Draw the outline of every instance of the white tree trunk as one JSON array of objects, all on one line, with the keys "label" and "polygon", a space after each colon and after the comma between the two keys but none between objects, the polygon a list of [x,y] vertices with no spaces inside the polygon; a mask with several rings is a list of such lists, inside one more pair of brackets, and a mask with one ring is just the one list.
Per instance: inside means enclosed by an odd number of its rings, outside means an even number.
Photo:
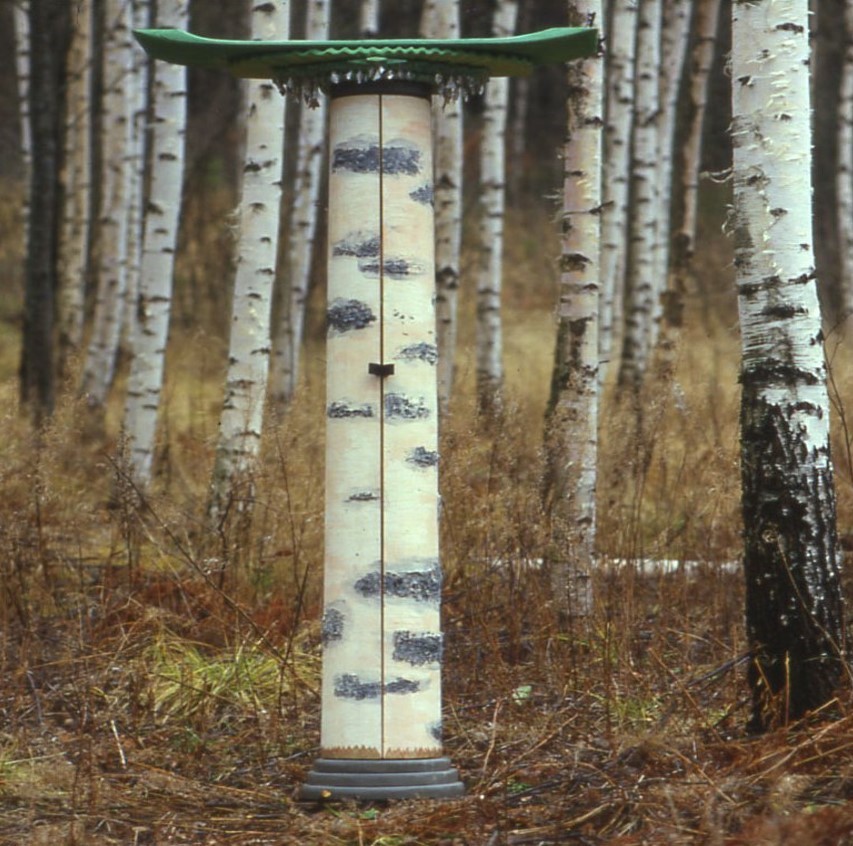
[{"label": "white tree trunk", "polygon": [[845,318],[853,312],[853,3],[847,3],[845,10],[845,49],[838,114],[838,157],[837,180],[840,260],[840,274],[842,285],[842,307]]},{"label": "white tree trunk", "polygon": [[15,62],[19,103],[20,141],[20,153],[27,177],[31,168],[32,148],[29,109],[30,59],[29,0],[21,0],[13,5],[15,33]]},{"label": "white tree trunk", "polygon": [[742,394],[741,434],[747,630],[756,659],[749,674],[754,696],[753,726],[761,728],[826,704],[844,674],[843,604],[840,593],[834,488],[829,442],[829,408],[819,306],[814,272],[807,0],[738,0],[733,4],[731,77],[733,92],[734,204],[732,220],[742,344]]},{"label": "white tree trunk", "polygon": [[69,357],[79,350],[83,337],[85,292],[88,261],[89,225],[91,209],[91,103],[93,12],[92,0],[82,0],[76,5],[72,20],[73,29],[68,59],[68,87],[64,169],[64,201],[60,269],[62,276],[58,300],[59,353],[61,367],[65,369]]},{"label": "white tree trunk", "polygon": [[380,4],[379,0],[361,0],[360,17],[360,30],[362,38],[377,38],[380,28]]},{"label": "white tree trunk", "polygon": [[660,110],[659,82],[661,51],[661,0],[645,0],[639,5],[637,40],[631,186],[631,205],[629,211],[629,262],[626,272],[623,343],[618,383],[639,391],[648,363],[657,295],[661,289],[655,277],[658,268],[657,253],[660,239],[663,235],[658,226],[660,180],[658,171]]},{"label": "white tree trunk", "polygon": [[441,753],[441,685],[440,572],[438,536],[436,345],[433,305],[434,282],[431,183],[430,105],[428,99],[389,93],[342,96],[331,101],[330,134],[326,482],[322,755],[332,758],[429,758]]},{"label": "white tree trunk", "polygon": [[[152,91],[151,175],[144,227],[141,264],[132,345],[133,349],[124,414],[124,429],[132,471],[138,486],[145,487],[151,479],[157,429],[157,421],[163,384],[165,356],[170,314],[184,166],[184,139],[186,126],[187,76],[185,67],[161,62],[154,67]],[[157,27],[185,29],[188,22],[188,0],[159,0],[156,21]]]},{"label": "white tree trunk", "polygon": [[[251,489],[237,490],[243,484],[251,485],[260,445],[270,354],[270,312],[276,266],[281,196],[285,111],[285,104],[270,80],[251,80],[248,84],[246,124],[246,152],[238,221],[239,231],[236,252],[237,271],[235,276],[228,367],[211,492],[210,517],[215,520],[221,517],[230,500],[239,495],[246,497],[237,507],[247,512],[251,509]],[[286,40],[289,36],[289,6],[287,1],[263,4],[250,3],[252,38],[256,40]]]},{"label": "white tree trunk", "polygon": [[[298,382],[306,303],[309,293],[316,239],[321,170],[324,159],[327,106],[326,97],[321,97],[314,108],[301,103],[297,159],[287,254],[289,260],[287,284],[280,298],[281,316],[278,322],[271,379],[272,385],[272,398],[279,406],[288,403],[294,394]],[[307,7],[306,36],[307,40],[327,40],[329,32],[329,0],[310,0]]]},{"label": "white tree trunk", "polygon": [[114,377],[122,326],[127,277],[127,251],[129,228],[128,205],[131,180],[126,163],[129,136],[128,115],[129,82],[135,57],[131,34],[130,7],[121,0],[106,0],[103,86],[101,204],[98,217],[99,231],[98,237],[96,297],[92,331],[82,373],[81,392],[93,410],[103,409]]},{"label": "white tree trunk", "polygon": [[[570,67],[567,138],[564,149],[564,183],[560,288],[557,310],[558,320],[557,340],[546,429],[548,507],[551,524],[549,566],[558,610],[565,614],[585,616],[591,611],[592,597],[590,576],[594,553],[596,522],[597,445],[599,378],[599,339],[598,335],[601,238],[601,162],[604,119],[604,59],[602,53]],[[576,4],[577,12],[588,20],[603,20],[602,0],[585,0]]]},{"label": "white tree trunk", "polygon": [[[457,331],[457,304],[460,279],[461,226],[462,212],[462,148],[463,136],[462,105],[459,97],[445,103],[434,97],[435,165],[434,200],[435,204],[436,270],[436,312],[439,354],[438,369],[438,386],[439,406],[444,414],[448,409],[453,385]],[[460,33],[459,0],[426,0],[422,13],[420,33],[423,38],[458,38]]]},{"label": "white tree trunk", "polygon": [[628,204],[631,166],[631,147],[635,86],[635,57],[637,22],[637,8],[635,0],[614,0],[606,60],[606,128],[603,139],[604,151],[601,276],[600,345],[600,381],[604,381],[609,365],[622,337],[623,297],[627,251]]},{"label": "white tree trunk", "polygon": [[660,181],[658,192],[658,244],[656,252],[654,311],[650,344],[660,344],[659,355],[662,370],[669,370],[674,360],[677,339],[678,311],[677,304],[673,302],[670,273],[670,262],[672,234],[672,193],[674,169],[676,165],[675,150],[679,97],[690,39],[691,15],[694,0],[664,0],[662,26],[662,58],[658,172]]},{"label": "white tree trunk", "polygon": [[[480,199],[479,244],[480,260],[477,296],[476,370],[478,405],[481,412],[490,416],[500,411],[503,382],[501,303],[503,267],[503,239],[506,186],[506,130],[510,79],[497,77],[488,81],[484,98],[483,129],[480,153]],[[494,14],[492,34],[497,37],[512,35],[515,29],[518,6],[517,0],[500,0]]]}]

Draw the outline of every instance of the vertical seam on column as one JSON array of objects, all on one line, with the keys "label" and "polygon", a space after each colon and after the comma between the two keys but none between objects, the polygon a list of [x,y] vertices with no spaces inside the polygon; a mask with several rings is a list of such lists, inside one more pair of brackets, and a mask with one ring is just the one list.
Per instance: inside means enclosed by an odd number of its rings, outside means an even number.
[{"label": "vertical seam on column", "polygon": [[[385,500],[386,496],[385,463],[385,379],[381,375],[379,379],[380,391],[380,528],[380,721],[380,754],[383,759],[386,751],[385,728],[386,672],[385,635],[385,575],[386,571],[385,550]],[[379,363],[384,366],[384,334],[385,326],[384,303],[384,250],[385,232],[384,209],[384,150],[383,95],[378,94],[378,119],[379,141],[378,161],[379,179]]]}]

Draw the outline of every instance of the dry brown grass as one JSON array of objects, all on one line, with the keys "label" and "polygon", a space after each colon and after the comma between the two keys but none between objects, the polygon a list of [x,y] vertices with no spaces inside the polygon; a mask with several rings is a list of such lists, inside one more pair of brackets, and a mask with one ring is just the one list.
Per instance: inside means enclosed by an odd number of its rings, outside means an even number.
[{"label": "dry brown grass", "polygon": [[[542,260],[544,219],[526,218],[512,228],[507,324],[507,414],[499,431],[484,428],[474,415],[471,348],[461,350],[458,397],[442,432],[443,556],[446,573],[446,747],[469,788],[459,801],[323,807],[299,805],[294,796],[318,747],[319,606],[322,553],[322,346],[310,346],[305,386],[288,416],[267,431],[252,527],[229,521],[211,533],[202,518],[216,426],[224,349],[214,324],[177,328],[171,353],[159,475],[152,491],[141,501],[127,485],[114,437],[118,404],[111,408],[106,441],[88,435],[83,409],[68,395],[38,451],[16,413],[14,357],[4,352],[0,394],[4,436],[0,445],[0,664],[0,845],[335,844],[359,846],[545,844],[853,844],[853,712],[845,699],[832,721],[812,721],[757,739],[746,737],[741,582],[721,565],[739,555],[736,344],[723,241],[707,236],[673,383],[652,386],[646,401],[647,438],[636,448],[630,418],[608,392],[602,416],[599,548],[603,558],[667,557],[701,564],[666,577],[639,576],[632,567],[602,566],[596,577],[596,608],[588,623],[567,637],[549,619],[547,585],[533,562],[543,550],[540,435],[550,367],[552,272]],[[835,426],[841,529],[853,527],[853,494],[842,425]],[[853,388],[843,346],[832,365],[841,407]],[[463,337],[471,338],[471,299],[463,302]],[[4,348],[17,341],[14,322],[2,322]]]}]

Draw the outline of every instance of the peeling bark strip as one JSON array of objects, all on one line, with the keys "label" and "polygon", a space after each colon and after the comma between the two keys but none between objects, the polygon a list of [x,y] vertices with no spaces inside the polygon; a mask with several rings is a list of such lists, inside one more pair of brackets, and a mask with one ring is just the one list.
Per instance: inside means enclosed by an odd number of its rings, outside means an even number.
[{"label": "peeling bark strip", "polygon": [[385,415],[387,419],[392,419],[413,420],[430,418],[431,413],[429,407],[425,404],[423,398],[415,401],[405,396],[398,394],[389,393],[385,395],[384,402]]},{"label": "peeling bark strip", "polygon": [[380,276],[380,268],[385,278],[396,279],[404,279],[410,277],[423,275],[425,268],[421,264],[401,258],[394,258],[386,259],[380,264],[379,259],[371,259],[358,262],[359,270],[365,275],[375,277]]},{"label": "peeling bark strip", "polygon": [[438,603],[441,593],[441,573],[436,561],[429,569],[399,573],[374,571],[360,578],[354,585],[355,590],[366,598],[389,596],[423,602]]},{"label": "peeling bark strip", "polygon": [[437,451],[429,450],[422,446],[418,446],[409,453],[406,458],[407,462],[421,468],[427,468],[437,466],[439,459],[439,455]]},{"label": "peeling bark strip", "polygon": [[432,184],[427,184],[416,189],[409,194],[410,198],[419,203],[426,205],[434,205],[434,192]]},{"label": "peeling bark strip", "polygon": [[384,684],[380,682],[362,682],[356,674],[342,674],[335,679],[334,693],[337,698],[352,699],[359,701],[367,699],[378,699],[383,693],[390,694],[405,694],[416,693],[420,688],[419,682],[403,678],[398,678]]},{"label": "peeling bark strip", "polygon": [[413,344],[405,347],[398,352],[394,358],[406,360],[419,360],[435,365],[438,360],[438,349],[436,345],[424,342],[416,344]]},{"label": "peeling bark strip", "polygon": [[325,609],[322,621],[322,642],[324,647],[333,642],[342,640],[344,632],[344,616],[340,610],[331,607]]},{"label": "peeling bark strip", "polygon": [[374,233],[354,232],[333,244],[332,251],[332,256],[351,256],[359,258],[376,257],[380,255],[381,238],[379,234]]},{"label": "peeling bark strip", "polygon": [[352,299],[338,299],[332,301],[327,310],[327,325],[329,331],[344,332],[363,329],[378,319],[366,303]]},{"label": "peeling bark strip", "polygon": [[443,639],[441,634],[415,633],[408,631],[396,631],[394,635],[394,647],[392,656],[394,660],[408,663],[414,666],[420,666],[431,663],[440,664],[443,651]]},{"label": "peeling bark strip", "polygon": [[383,175],[417,175],[421,169],[421,152],[416,146],[404,140],[392,140],[380,149],[378,140],[363,136],[359,136],[339,144],[334,148],[331,167],[333,172],[342,170],[357,173],[379,173],[381,161]]},{"label": "peeling bark strip", "polygon": [[366,418],[371,418],[375,416],[373,407],[369,404],[355,405],[350,405],[344,402],[331,402],[327,409],[327,417],[334,419],[340,419],[357,417]]}]

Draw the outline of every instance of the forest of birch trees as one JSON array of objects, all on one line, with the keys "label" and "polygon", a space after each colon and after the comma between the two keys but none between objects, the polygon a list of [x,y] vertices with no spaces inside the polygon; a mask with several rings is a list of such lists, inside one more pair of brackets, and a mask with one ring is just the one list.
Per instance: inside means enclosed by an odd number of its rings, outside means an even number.
[{"label": "forest of birch trees", "polygon": [[[317,563],[313,527],[293,528],[323,484],[317,457],[326,333],[332,331],[334,303],[326,303],[328,157],[326,96],[291,97],[275,83],[147,60],[132,31],[153,27],[247,40],[500,37],[560,26],[595,26],[601,39],[597,55],[514,79],[494,78],[473,96],[432,97],[436,344],[443,559],[452,561],[450,603],[497,573],[524,616],[496,639],[510,663],[536,651],[524,641],[541,609],[551,612],[546,664],[573,665],[604,630],[617,576],[675,571],[685,577],[710,564],[736,576],[743,634],[726,659],[743,671],[744,730],[760,734],[816,713],[843,719],[849,675],[842,561],[853,526],[844,352],[853,304],[853,12],[844,0],[407,0],[284,0],[214,4],[188,0],[0,0],[0,56],[7,84],[0,89],[0,186],[14,201],[0,219],[0,266],[7,280],[2,298],[7,392],[30,455],[49,453],[59,422],[73,417],[69,459],[104,469],[102,501],[118,525],[109,543],[139,572],[171,545],[207,587],[225,594],[242,569],[253,592],[273,576],[260,562],[280,555],[292,561],[286,612],[259,637],[311,615]],[[714,484],[693,491],[690,472],[669,467],[681,444],[667,444],[665,413],[717,438],[696,466],[726,452],[726,470]],[[698,356],[722,358],[729,357],[707,383],[689,368]],[[469,524],[465,496],[481,490],[496,502]],[[526,605],[520,579],[539,579],[542,608]],[[698,423],[691,399],[700,382],[712,400]],[[536,309],[547,318],[520,342],[519,322]],[[156,515],[179,501],[189,528]],[[189,435],[178,420],[186,403],[199,420]],[[235,598],[222,605],[244,623],[252,616]],[[512,708],[531,694],[526,683],[512,687]],[[4,621],[30,619],[11,599]],[[657,495],[671,504],[662,518],[649,502]],[[710,522],[726,495],[738,504]],[[684,490],[684,516],[667,489]],[[713,534],[724,523],[727,541],[718,548]],[[467,538],[505,538],[496,547]],[[498,455],[513,471],[501,479]],[[464,555],[445,551],[466,539]]]}]

